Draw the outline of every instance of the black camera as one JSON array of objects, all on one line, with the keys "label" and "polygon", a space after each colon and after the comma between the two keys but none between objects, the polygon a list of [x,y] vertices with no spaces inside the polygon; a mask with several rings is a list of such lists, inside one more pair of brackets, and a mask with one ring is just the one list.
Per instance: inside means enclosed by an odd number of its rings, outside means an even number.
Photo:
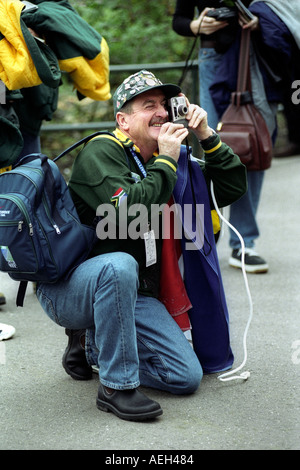
[{"label": "black camera", "polygon": [[209,10],[205,15],[214,18],[218,21],[227,21],[232,19],[236,17],[237,15],[236,10],[232,8],[225,7],[221,7],[213,10]]},{"label": "black camera", "polygon": [[179,97],[174,97],[169,100],[168,103],[168,110],[170,121],[179,124],[183,124],[186,128],[188,124],[188,122],[185,117],[188,112],[188,107],[187,107],[185,98],[182,96],[177,96]]}]

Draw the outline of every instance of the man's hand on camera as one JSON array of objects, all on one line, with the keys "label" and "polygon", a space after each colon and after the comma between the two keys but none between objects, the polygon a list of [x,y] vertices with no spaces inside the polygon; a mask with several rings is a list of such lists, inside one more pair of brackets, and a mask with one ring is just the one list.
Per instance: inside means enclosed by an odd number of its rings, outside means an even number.
[{"label": "man's hand on camera", "polygon": [[178,161],[181,145],[183,141],[188,135],[188,129],[183,126],[183,124],[176,124],[171,122],[167,122],[162,125],[158,139],[159,154],[163,155],[168,156],[172,158],[176,161]]},{"label": "man's hand on camera", "polygon": [[188,108],[188,114],[185,116],[188,121],[188,129],[192,130],[196,136],[200,140],[204,140],[214,134],[214,131],[208,126],[207,117],[207,113],[204,109],[199,106],[191,103],[190,105],[186,97]]}]

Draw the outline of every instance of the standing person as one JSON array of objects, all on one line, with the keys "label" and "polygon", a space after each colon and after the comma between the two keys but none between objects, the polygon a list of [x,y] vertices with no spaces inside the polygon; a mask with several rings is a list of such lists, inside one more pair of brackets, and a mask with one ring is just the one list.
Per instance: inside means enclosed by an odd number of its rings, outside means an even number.
[{"label": "standing person", "polygon": [[222,58],[223,53],[228,49],[235,37],[237,29],[237,22],[232,20],[219,21],[212,17],[207,16],[208,11],[222,6],[220,0],[190,0],[188,3],[183,0],[177,0],[172,24],[175,32],[180,35],[188,37],[200,37],[200,46],[198,56],[199,84],[200,103],[201,107],[207,111],[209,125],[214,129],[216,129],[219,117],[209,91],[209,87],[215,78],[217,68]]},{"label": "standing person", "polygon": [[[232,367],[233,357],[229,342],[228,315],[214,239],[209,188],[212,180],[219,206],[225,205],[242,196],[246,189],[245,169],[239,159],[208,125],[206,112],[197,105],[191,104],[181,95],[187,107],[186,124],[200,140],[207,157],[205,164],[189,160],[186,147],[182,144],[189,131],[183,124],[171,122],[167,109],[167,100],[180,94],[180,87],[170,84],[164,84],[150,72],[142,70],[124,80],[114,94],[114,106],[117,128],[112,134],[99,135],[87,143],[75,160],[69,186],[76,207],[82,222],[92,224],[96,213],[102,217],[97,226],[98,240],[91,253],[91,258],[74,270],[69,279],[55,284],[38,284],[37,297],[48,316],[74,334],[64,356],[64,367],[73,378],[89,379],[89,366],[98,365],[100,382],[97,403],[99,410],[111,411],[123,419],[142,420],[159,416],[162,412],[159,404],[144,396],[138,388],[140,384],[176,394],[188,394],[196,391],[200,383],[203,371],[214,372]],[[179,272],[177,255],[172,268],[163,272],[165,243],[174,242],[170,235],[164,238],[161,232],[163,213],[172,196],[180,206],[204,207],[205,228],[203,242],[196,239],[192,244],[194,249],[184,250],[186,243],[191,243],[190,232],[182,240],[185,285]],[[193,349],[175,319],[188,309],[193,333]],[[170,289],[175,288],[175,292],[166,294],[170,304],[177,307],[175,318],[161,300],[163,283]],[[78,355],[86,328],[89,340],[86,345],[88,364],[83,357],[77,365]],[[160,209],[153,219],[153,211],[159,205]],[[113,223],[104,214],[111,215]]]},{"label": "standing person", "polygon": [[[279,24],[273,17],[268,19],[265,13],[267,7],[261,2],[256,2],[261,5],[256,8],[249,7],[256,14],[251,21],[247,21],[239,14],[239,25],[234,20],[218,21],[206,15],[210,9],[229,4],[233,6],[234,2],[203,1],[197,0],[186,3],[182,0],[177,0],[173,21],[173,29],[179,34],[186,36],[200,35],[199,68],[200,92],[200,105],[207,108],[210,126],[216,129],[218,122],[229,103],[231,91],[235,90],[237,74],[237,54],[241,27],[251,29],[253,38],[261,43],[265,43],[266,35],[273,37],[282,31],[281,41],[286,33],[283,23]],[[248,186],[248,192],[239,200],[230,206],[230,223],[237,228],[245,241],[245,267],[247,272],[254,273],[268,272],[268,263],[254,251],[255,242],[259,235],[259,230],[257,222],[257,211],[262,188],[264,171],[247,172]],[[276,122],[277,104],[281,99],[281,94],[276,84],[266,75],[253,50],[250,58],[252,94],[254,103],[265,119],[271,136],[274,138],[276,131]],[[232,250],[229,263],[232,267],[242,268],[240,242],[236,234],[231,231],[229,243]],[[219,93],[213,93],[212,88],[219,82]],[[194,20],[195,10],[197,8],[200,15]],[[250,1],[244,0],[245,6],[249,6]],[[277,40],[273,47],[279,48]],[[262,17],[263,24],[259,21]]]},{"label": "standing person", "polygon": [[[283,102],[290,107],[292,103],[292,82],[298,77],[300,36],[299,25],[300,6],[298,0],[292,0],[285,5],[279,0],[254,0],[250,2],[244,2],[254,16],[252,21],[248,22],[239,16],[241,28],[251,28],[250,70],[253,102],[265,120],[274,144],[276,139],[277,129],[277,117],[278,103]],[[255,241],[259,235],[257,223],[255,222],[264,173],[248,171],[248,192],[246,196],[231,206],[231,223],[239,229],[244,238],[246,247],[250,248],[250,255],[245,261],[249,263],[248,272],[266,272],[269,267],[258,262],[256,253],[252,251]],[[236,67],[232,64],[237,64],[239,37],[224,55],[213,84],[211,85],[210,90],[219,115],[222,115],[230,100],[231,93],[236,84],[233,80],[232,70]],[[237,237],[232,233],[230,242],[233,249],[230,264],[235,267],[240,267],[240,251],[236,245]]]}]

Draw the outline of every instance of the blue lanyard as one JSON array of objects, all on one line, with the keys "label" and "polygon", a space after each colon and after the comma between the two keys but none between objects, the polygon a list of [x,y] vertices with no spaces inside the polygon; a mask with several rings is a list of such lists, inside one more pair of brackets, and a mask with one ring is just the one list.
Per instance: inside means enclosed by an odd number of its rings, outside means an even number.
[{"label": "blue lanyard", "polygon": [[143,176],[146,177],[147,175],[147,173],[139,158],[136,153],[132,146],[129,149],[132,155],[140,170]]}]

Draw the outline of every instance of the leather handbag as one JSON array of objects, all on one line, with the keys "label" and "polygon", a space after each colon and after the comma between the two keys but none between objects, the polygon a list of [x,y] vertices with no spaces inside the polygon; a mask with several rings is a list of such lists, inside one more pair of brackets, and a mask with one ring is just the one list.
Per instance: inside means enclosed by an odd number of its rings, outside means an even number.
[{"label": "leather handbag", "polygon": [[242,162],[249,171],[255,171],[268,169],[271,165],[272,155],[272,144],[271,137],[264,119],[253,103],[251,90],[250,69],[250,29],[242,30],[241,39],[237,85],[237,90],[232,93],[230,104],[224,113],[217,127],[218,132],[222,141],[226,143],[240,158]]}]

